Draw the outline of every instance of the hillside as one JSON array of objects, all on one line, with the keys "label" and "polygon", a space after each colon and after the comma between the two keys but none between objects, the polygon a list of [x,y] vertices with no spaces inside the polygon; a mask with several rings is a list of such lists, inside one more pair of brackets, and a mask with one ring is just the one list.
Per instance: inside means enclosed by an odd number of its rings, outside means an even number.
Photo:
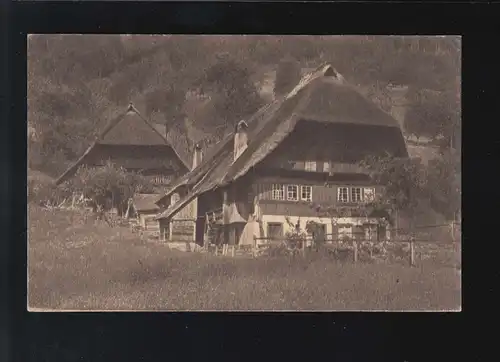
[{"label": "hillside", "polygon": [[[270,36],[180,36],[45,35],[30,36],[28,50],[28,93],[29,163],[31,168],[56,176],[82,153],[108,119],[132,102],[141,113],[155,124],[165,126],[169,140],[183,157],[188,159],[194,142],[200,142],[208,149],[231,129],[237,120],[247,117],[273,97],[277,69],[282,59],[292,60],[302,68],[310,68],[328,60],[350,82],[365,90],[365,94],[388,112],[398,113],[398,99],[390,89],[399,84],[407,86],[410,98],[424,89],[433,89],[440,94],[457,94],[457,78],[460,74],[460,50],[456,38],[408,37],[382,37],[360,36],[354,37]],[[429,127],[413,127],[423,134],[429,132]],[[437,128],[431,132],[443,132]]]}]

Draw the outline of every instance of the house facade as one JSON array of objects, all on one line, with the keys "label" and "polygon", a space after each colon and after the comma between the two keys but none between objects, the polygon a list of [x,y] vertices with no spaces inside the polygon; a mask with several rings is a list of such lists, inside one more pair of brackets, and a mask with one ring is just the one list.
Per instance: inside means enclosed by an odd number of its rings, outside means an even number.
[{"label": "house facade", "polygon": [[188,172],[189,168],[176,151],[162,135],[144,118],[140,114],[132,104],[127,110],[108,122],[106,126],[99,134],[96,139],[80,158],[72,165],[57,179],[55,183],[60,184],[74,176],[80,166],[98,167],[103,166],[109,161],[130,171],[139,173],[148,178],[158,191],[163,193],[171,181]]},{"label": "house facade", "polygon": [[[184,235],[184,240],[202,245],[207,243],[252,244],[255,238],[279,238],[285,235],[299,220],[303,229],[309,220],[323,225],[324,232],[350,238],[360,234],[364,238],[387,233],[380,229],[379,218],[357,215],[355,211],[384,191],[381,187],[374,185],[367,172],[357,165],[365,156],[391,154],[398,157],[408,157],[404,139],[397,121],[365,98],[329,65],[325,65],[304,76],[295,89],[288,94],[265,106],[247,121],[239,122],[233,134],[223,141],[214,153],[183,178],[174,183],[172,190],[180,190],[178,199],[159,215],[160,230],[167,227],[176,216],[189,211],[194,229]],[[338,205],[353,209],[350,217],[331,218],[320,213],[320,207]],[[164,241],[177,241],[176,235],[163,233]],[[196,208],[189,207],[196,199]]]}]

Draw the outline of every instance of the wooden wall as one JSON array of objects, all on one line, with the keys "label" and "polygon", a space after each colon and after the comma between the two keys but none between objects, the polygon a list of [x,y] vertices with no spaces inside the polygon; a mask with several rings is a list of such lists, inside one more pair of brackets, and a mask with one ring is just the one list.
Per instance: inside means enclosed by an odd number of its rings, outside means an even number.
[{"label": "wooden wall", "polygon": [[171,241],[195,241],[195,221],[191,220],[171,220]]},{"label": "wooden wall", "polygon": [[[287,184],[299,186],[299,198],[300,196],[300,185],[310,185],[312,188],[312,203],[316,203],[337,204],[337,197],[338,187],[349,187],[353,186],[358,187],[375,187],[376,194],[382,192],[382,188],[379,186],[374,186],[367,183],[353,182],[347,182],[340,184],[325,185],[323,184],[315,184],[309,181],[291,180],[283,180],[282,182],[278,179],[272,182],[266,181],[260,181],[255,184],[255,191],[259,200],[271,200],[281,202],[278,200],[273,200],[272,195],[272,184],[277,183],[285,185],[285,195],[286,193],[286,186]],[[305,202],[299,201],[290,201],[282,200],[286,203],[299,204]],[[351,203],[341,203],[343,204],[352,205]],[[307,201],[306,204],[310,204]]]}]

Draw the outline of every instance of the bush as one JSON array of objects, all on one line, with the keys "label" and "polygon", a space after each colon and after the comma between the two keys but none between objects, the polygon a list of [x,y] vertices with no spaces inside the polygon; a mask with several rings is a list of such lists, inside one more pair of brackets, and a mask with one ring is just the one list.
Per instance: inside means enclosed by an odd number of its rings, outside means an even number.
[{"label": "bush", "polygon": [[126,208],[129,200],[135,193],[152,191],[152,186],[149,181],[139,174],[128,172],[124,169],[116,166],[109,161],[104,167],[92,168],[84,166],[80,167],[74,178],[66,183],[65,187],[70,188],[75,191],[81,193],[87,198],[91,199],[95,208],[101,207],[104,210],[109,210],[116,207],[121,214]]},{"label": "bush", "polygon": [[37,180],[29,179],[28,182],[28,203],[35,203],[41,206],[54,206],[58,205],[62,203],[66,200],[71,197],[71,192],[68,188],[64,187],[59,187],[51,182],[41,182]]}]

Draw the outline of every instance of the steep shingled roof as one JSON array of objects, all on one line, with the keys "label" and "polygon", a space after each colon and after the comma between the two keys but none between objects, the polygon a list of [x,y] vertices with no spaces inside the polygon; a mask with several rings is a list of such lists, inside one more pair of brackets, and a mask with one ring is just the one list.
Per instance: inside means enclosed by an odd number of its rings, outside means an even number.
[{"label": "steep shingled roof", "polygon": [[390,128],[395,146],[401,156],[407,156],[404,140],[398,122],[392,117],[363,96],[329,65],[325,64],[305,75],[294,89],[287,95],[264,107],[253,116],[248,123],[250,128],[248,146],[235,162],[233,162],[233,134],[227,137],[221,146],[220,156],[208,160],[198,168],[174,185],[188,184],[190,180],[190,174],[195,175],[197,184],[190,193],[156,217],[167,218],[174,214],[197,196],[216,187],[223,186],[236,180],[244,175],[254,166],[261,161],[275,149],[294,129],[299,120],[304,120],[340,124],[350,124],[380,126]]},{"label": "steep shingled roof", "polygon": [[188,165],[184,161],[177,152],[168,142],[137,110],[131,103],[126,111],[121,113],[116,117],[110,120],[104,128],[98,135],[95,140],[78,160],[73,164],[56,180],[56,184],[60,184],[76,172],[79,167],[97,145],[118,145],[141,146],[166,146],[170,147],[175,155],[186,168],[189,169]]}]

